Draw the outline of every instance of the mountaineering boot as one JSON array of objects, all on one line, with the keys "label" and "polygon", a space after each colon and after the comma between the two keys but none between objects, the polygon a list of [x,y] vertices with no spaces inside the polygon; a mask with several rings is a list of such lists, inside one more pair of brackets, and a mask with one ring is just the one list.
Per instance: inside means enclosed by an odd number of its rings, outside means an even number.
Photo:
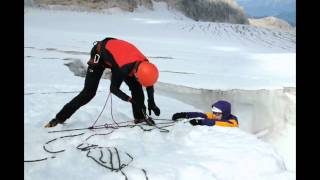
[{"label": "mountaineering boot", "polygon": [[155,124],[154,119],[153,121],[151,117],[147,117],[149,118],[145,118],[144,121],[150,126],[154,126]]},{"label": "mountaineering boot", "polygon": [[63,123],[58,119],[54,118],[55,119],[52,119],[49,123],[45,125],[45,128],[49,128],[54,127],[59,123]]},{"label": "mountaineering boot", "polygon": [[144,122],[144,119],[134,119],[134,124],[138,124]]},{"label": "mountaineering boot", "polygon": [[153,118],[149,117],[147,118],[139,119],[135,119],[134,122],[134,124],[138,124],[144,122],[146,122],[147,125],[151,126],[155,125],[155,122],[151,119]]}]

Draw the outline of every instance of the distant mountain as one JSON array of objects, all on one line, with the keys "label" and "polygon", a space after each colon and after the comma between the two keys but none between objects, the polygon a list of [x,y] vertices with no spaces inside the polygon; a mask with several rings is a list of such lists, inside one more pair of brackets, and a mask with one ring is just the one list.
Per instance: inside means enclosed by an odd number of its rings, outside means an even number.
[{"label": "distant mountain", "polygon": [[[78,6],[98,10],[112,8],[116,7],[126,11],[133,12],[137,7],[142,6],[152,10],[155,2],[163,2],[167,3],[169,8],[174,9],[181,12],[186,16],[194,20],[199,21],[222,22],[238,24],[249,24],[248,19],[243,9],[237,4],[236,0],[120,0],[92,0],[88,1],[80,0],[34,0],[34,4],[39,5],[53,5],[74,6]],[[27,1],[32,1],[30,0],[25,0],[25,5]]]},{"label": "distant mountain", "polygon": [[274,16],[282,19],[288,21],[291,25],[295,26],[296,22],[296,0],[237,0],[238,4],[243,7],[249,17],[260,18],[270,16]]},{"label": "distant mountain", "polygon": [[201,21],[222,22],[227,22],[237,24],[247,24],[249,23],[244,11],[237,3],[236,0],[154,0],[159,1],[167,2],[169,6],[170,6],[180,11],[186,15],[186,16],[191,18],[197,21]]},{"label": "distant mountain", "polygon": [[279,19],[275,17],[270,16],[268,17],[267,17],[259,19],[249,19],[250,25],[261,27],[269,28],[274,29],[279,29],[287,31],[295,31],[295,30],[290,24],[283,20]]}]

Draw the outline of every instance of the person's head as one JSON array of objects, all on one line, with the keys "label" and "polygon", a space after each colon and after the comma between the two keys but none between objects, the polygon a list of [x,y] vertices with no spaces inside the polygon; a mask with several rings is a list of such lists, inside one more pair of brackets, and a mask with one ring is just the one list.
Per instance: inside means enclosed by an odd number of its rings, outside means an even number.
[{"label": "person's head", "polygon": [[151,86],[155,84],[158,78],[159,74],[159,72],[156,66],[153,64],[147,61],[142,61],[141,63],[137,64],[136,72],[134,74],[137,79],[142,86],[146,87]]},{"label": "person's head", "polygon": [[216,118],[219,120],[223,119],[224,120],[228,119],[229,115],[230,117],[231,111],[231,105],[230,103],[226,101],[221,100],[216,102],[212,105],[212,111],[214,115],[215,113]]}]

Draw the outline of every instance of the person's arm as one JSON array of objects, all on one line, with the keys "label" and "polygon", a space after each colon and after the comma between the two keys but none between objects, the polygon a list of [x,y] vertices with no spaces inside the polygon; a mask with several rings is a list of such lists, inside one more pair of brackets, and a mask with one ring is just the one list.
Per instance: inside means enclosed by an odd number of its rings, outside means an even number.
[{"label": "person's arm", "polygon": [[190,120],[190,123],[193,125],[203,125],[212,126],[217,125],[215,126],[231,127],[238,127],[238,123],[235,119],[231,119],[226,121],[222,120],[218,120],[210,119],[204,118],[206,119],[194,119]]},{"label": "person's arm", "polygon": [[238,127],[238,121],[236,117],[234,116],[233,116],[228,120],[217,120],[215,116],[215,115],[210,112],[205,113],[204,115],[202,114],[196,113],[198,112],[193,112],[194,116],[200,117],[199,116],[201,115],[203,119],[193,119],[188,122],[193,125],[203,125],[212,126],[217,125],[215,126],[233,127]]},{"label": "person's arm", "polygon": [[146,87],[147,92],[148,100],[150,100],[154,101],[154,87],[152,86],[148,86],[150,87]]},{"label": "person's arm", "polygon": [[208,119],[206,118],[201,120],[201,125],[214,126],[216,123],[216,121],[212,119]]},{"label": "person's arm", "polygon": [[149,115],[151,115],[151,109],[157,117],[158,116],[160,115],[160,110],[155,103],[154,98],[154,87],[152,86],[150,86],[146,88],[148,97],[148,105]]},{"label": "person's arm", "polygon": [[182,118],[187,118],[185,119],[194,118],[207,118],[206,114],[205,114],[201,112],[180,112],[173,114],[172,119],[172,120],[176,120]]},{"label": "person's arm", "polygon": [[212,119],[209,119],[206,118],[202,119],[192,119],[188,122],[194,126],[197,125],[201,125],[214,126],[216,121]]},{"label": "person's arm", "polygon": [[121,92],[120,87],[123,81],[123,74],[122,76],[121,72],[113,71],[115,72],[112,72],[110,88],[110,92],[112,93],[124,101],[129,101],[131,99],[130,96],[129,96],[122,91]]},{"label": "person's arm", "polygon": [[200,117],[203,119],[193,119],[189,121],[191,123],[189,124],[196,125],[201,125],[214,126],[215,124],[215,119],[214,121],[215,117],[214,114],[212,112],[202,113],[196,112],[194,112],[192,113],[193,117],[191,118]]},{"label": "person's arm", "polygon": [[187,118],[207,118],[207,115],[205,113],[199,112],[187,112]]}]

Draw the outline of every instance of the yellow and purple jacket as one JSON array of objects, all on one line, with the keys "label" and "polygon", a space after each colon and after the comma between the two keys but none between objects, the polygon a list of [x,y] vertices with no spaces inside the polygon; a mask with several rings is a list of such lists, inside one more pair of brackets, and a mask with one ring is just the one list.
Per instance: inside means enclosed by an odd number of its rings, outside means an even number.
[{"label": "yellow and purple jacket", "polygon": [[232,127],[239,127],[238,121],[236,116],[235,116],[231,114],[224,115],[222,118],[222,120],[217,120],[215,115],[211,112],[201,113],[203,112],[188,112],[187,114],[188,118],[201,118],[200,120],[202,125],[212,126],[217,125],[217,126]]}]

